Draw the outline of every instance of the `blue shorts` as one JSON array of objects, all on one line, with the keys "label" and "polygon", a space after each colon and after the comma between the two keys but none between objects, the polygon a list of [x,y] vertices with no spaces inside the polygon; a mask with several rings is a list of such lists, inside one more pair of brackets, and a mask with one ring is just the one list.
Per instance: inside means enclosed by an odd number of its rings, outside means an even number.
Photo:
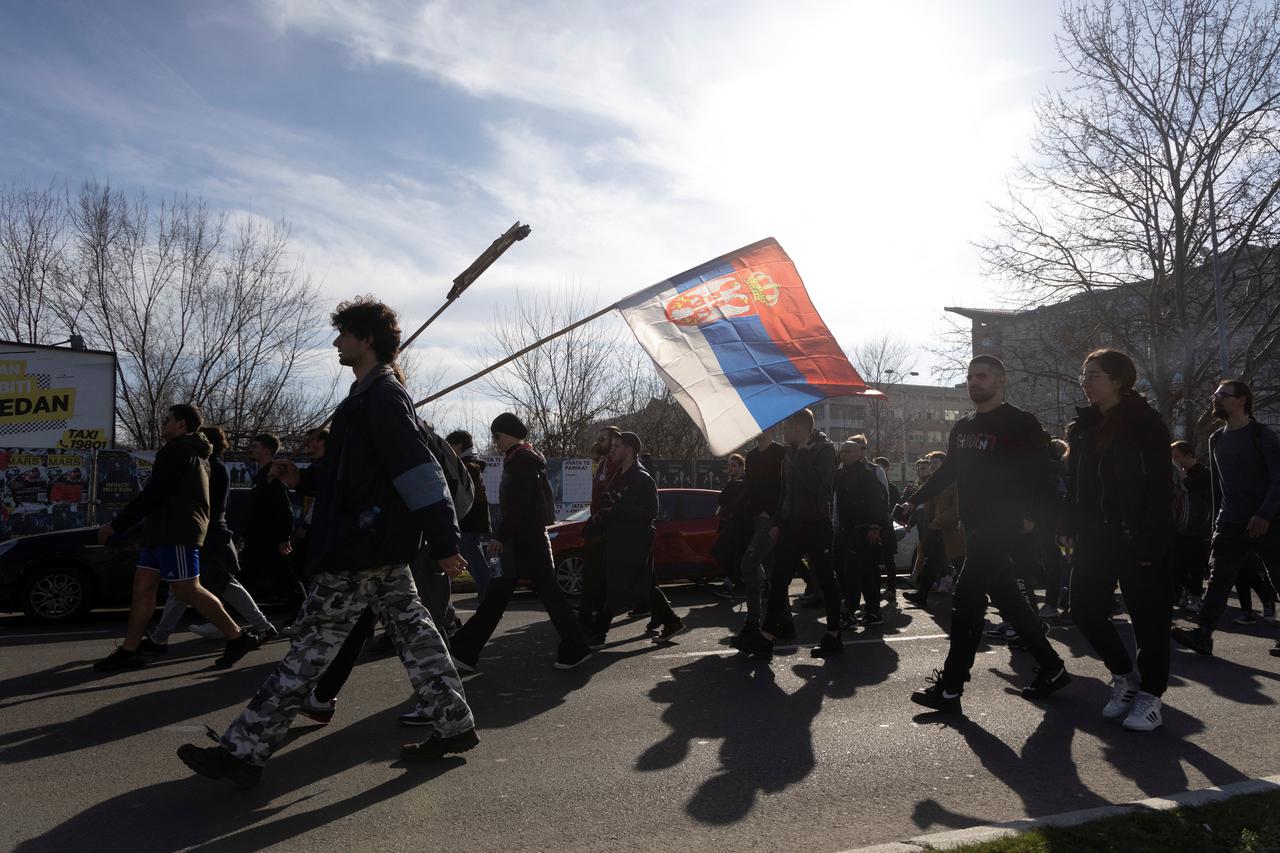
[{"label": "blue shorts", "polygon": [[196,579],[199,575],[199,563],[200,549],[195,546],[155,546],[142,549],[136,568],[158,572],[163,580],[171,582],[178,582]]}]

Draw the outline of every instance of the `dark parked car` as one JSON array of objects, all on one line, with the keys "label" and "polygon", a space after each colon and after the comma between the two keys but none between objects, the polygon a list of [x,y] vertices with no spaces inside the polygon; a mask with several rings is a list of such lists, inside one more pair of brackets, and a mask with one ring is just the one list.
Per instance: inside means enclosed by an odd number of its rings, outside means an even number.
[{"label": "dark parked car", "polygon": [[[136,538],[137,528],[127,536],[118,536],[107,546],[98,545],[96,527],[84,527],[16,538],[0,543],[0,612],[21,610],[33,619],[44,622],[71,622],[96,608],[128,606],[131,598],[133,574],[140,551]],[[228,502],[228,520],[233,525],[244,522],[248,505],[248,490],[232,490]],[[270,598],[269,590],[245,583],[260,603]]]},{"label": "dark parked car", "polygon": [[81,617],[95,607],[128,605],[131,596],[132,578],[139,552],[135,539],[122,538],[118,545],[100,546],[97,541],[97,528],[88,527],[34,535],[0,543],[0,611],[21,610],[34,619],[44,622],[69,622]]}]

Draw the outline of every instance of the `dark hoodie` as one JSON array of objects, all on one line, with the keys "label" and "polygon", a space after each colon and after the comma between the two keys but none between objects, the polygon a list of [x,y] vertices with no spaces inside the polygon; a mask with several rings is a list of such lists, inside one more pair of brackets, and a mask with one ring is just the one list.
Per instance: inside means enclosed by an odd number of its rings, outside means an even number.
[{"label": "dark hoodie", "polygon": [[142,546],[199,546],[203,544],[210,519],[209,466],[212,446],[206,438],[197,432],[179,436],[167,442],[156,454],[151,473],[142,491],[117,515],[112,524],[120,532],[124,532],[145,519],[141,537]]},{"label": "dark hoodie", "polygon": [[832,501],[837,455],[834,445],[824,433],[815,429],[806,442],[798,447],[787,447],[784,454],[782,483],[779,506],[774,518],[776,525],[807,523],[831,519]]},{"label": "dark hoodie", "polygon": [[1173,496],[1173,471],[1169,454],[1170,434],[1162,419],[1139,394],[1129,392],[1104,416],[1096,406],[1078,409],[1078,418],[1068,427],[1067,532],[1077,533],[1104,525],[1118,528],[1133,544],[1137,562],[1157,563],[1167,555],[1174,533]]},{"label": "dark hoodie", "polygon": [[544,493],[541,482],[545,475],[546,461],[529,443],[520,443],[506,453],[499,492],[499,519],[493,538],[505,544],[516,541],[527,542],[532,539],[545,537],[544,510]]}]

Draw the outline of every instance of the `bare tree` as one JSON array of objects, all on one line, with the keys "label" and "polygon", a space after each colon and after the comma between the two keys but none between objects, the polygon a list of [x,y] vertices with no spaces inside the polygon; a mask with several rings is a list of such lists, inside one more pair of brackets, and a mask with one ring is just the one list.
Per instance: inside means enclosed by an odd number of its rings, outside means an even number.
[{"label": "bare tree", "polygon": [[[1262,400],[1276,393],[1274,370],[1268,370],[1280,346],[1280,298],[1275,275],[1280,222],[1280,4],[1230,0],[1070,0],[1064,5],[1058,51],[1073,84],[1049,93],[1038,106],[1035,158],[1011,184],[1008,201],[996,209],[1000,236],[979,246],[989,271],[1018,285],[1023,308],[1073,299],[1071,317],[1099,334],[1094,343],[1118,346],[1133,355],[1160,411],[1171,423],[1180,418],[1187,436],[1204,427],[1202,400],[1219,376],[1215,323],[1220,318],[1229,334],[1231,372],[1264,385]],[[1207,251],[1216,237],[1223,247],[1220,271],[1225,290],[1225,316],[1217,319]],[[1210,193],[1216,195],[1216,234],[1210,216]],[[1074,370],[1084,352],[1062,355]]]},{"label": "bare tree", "polygon": [[[877,338],[866,341],[853,348],[852,361],[855,368],[869,385],[878,387],[891,382],[901,382],[915,365],[915,356],[912,346],[900,339],[886,333]],[[886,421],[886,402],[880,399],[871,399],[871,409],[872,443],[875,456],[884,453],[884,447],[892,440]],[[906,429],[905,419],[900,428]],[[882,441],[882,425],[885,432]]]},{"label": "bare tree", "polygon": [[291,435],[320,421],[330,401],[307,386],[319,323],[316,291],[289,256],[287,224],[264,225],[247,219],[230,225],[226,217],[212,213],[203,200],[179,196],[152,208],[142,194],[130,199],[107,186],[86,182],[70,211],[70,245],[63,308],[68,324],[97,346],[118,353],[118,416],[127,441],[137,446],[156,447],[165,410],[176,401],[192,401],[205,409],[210,421],[223,424],[234,445],[263,430]]},{"label": "bare tree", "polygon": [[648,355],[636,343],[622,348],[620,358],[624,366],[620,376],[619,414],[613,421],[621,429],[635,432],[642,438],[646,452],[656,458],[683,459],[710,458],[710,451],[704,435],[656,372]]},{"label": "bare tree", "polygon": [[65,208],[62,197],[53,185],[42,188],[22,187],[15,184],[0,194],[0,335],[14,341],[36,344],[47,344],[65,336],[67,331],[61,315],[61,289],[66,277],[63,252],[66,239]]},{"label": "bare tree", "polygon": [[[540,449],[549,456],[576,456],[588,453],[592,426],[604,418],[618,413],[623,397],[622,379],[624,370],[621,330],[610,319],[583,326],[536,349],[485,379],[489,392],[523,417]],[[503,357],[571,324],[592,311],[581,290],[559,295],[523,295],[497,310],[492,343],[485,355]]]}]

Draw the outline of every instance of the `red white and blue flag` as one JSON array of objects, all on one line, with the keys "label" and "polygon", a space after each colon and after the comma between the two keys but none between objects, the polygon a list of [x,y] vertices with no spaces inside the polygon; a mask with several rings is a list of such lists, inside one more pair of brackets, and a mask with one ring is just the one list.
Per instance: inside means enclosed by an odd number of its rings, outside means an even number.
[{"label": "red white and blue flag", "polygon": [[728,254],[644,290],[616,305],[675,397],[705,435],[713,454],[725,455],[797,411],[827,397],[879,394],[868,390],[818,314],[791,259],[771,237]]}]

